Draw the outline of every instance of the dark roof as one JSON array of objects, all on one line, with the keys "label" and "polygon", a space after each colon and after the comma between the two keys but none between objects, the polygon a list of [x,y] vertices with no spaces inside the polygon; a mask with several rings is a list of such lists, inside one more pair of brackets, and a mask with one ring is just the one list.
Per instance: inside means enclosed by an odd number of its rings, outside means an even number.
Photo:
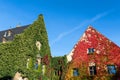
[{"label": "dark roof", "polygon": [[[12,41],[13,40],[15,35],[18,34],[22,33],[24,30],[25,29],[28,27],[29,27],[29,25],[25,25],[25,26],[18,27],[6,30],[2,31],[0,31],[0,41],[1,43],[3,38],[4,38],[8,41]],[[8,35],[8,31],[11,31],[11,35],[9,37]]]}]

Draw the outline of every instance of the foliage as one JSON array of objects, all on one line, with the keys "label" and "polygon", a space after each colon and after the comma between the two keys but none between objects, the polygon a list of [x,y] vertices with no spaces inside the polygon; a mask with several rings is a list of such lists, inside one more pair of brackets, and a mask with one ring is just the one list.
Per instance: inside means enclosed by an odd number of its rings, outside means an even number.
[{"label": "foliage", "polygon": [[[44,16],[40,15],[37,20],[26,29],[25,29],[23,33],[20,34],[15,36],[14,40],[12,42],[8,42],[4,44],[1,43],[0,46],[0,65],[1,63],[0,68],[0,78],[4,77],[5,76],[14,76],[17,71],[20,70],[24,76],[26,76],[31,80],[35,79],[36,78],[40,77],[40,72],[33,69],[32,68],[32,67],[36,60],[36,55],[39,54],[43,57],[46,55],[48,55],[48,57],[49,63],[47,63],[47,67],[50,67],[50,60],[51,62],[50,58],[51,58],[50,50],[48,42],[48,38],[47,33],[46,31],[44,22],[43,17]],[[40,41],[42,45],[41,50],[39,51],[36,46],[36,44],[35,46],[36,41]],[[30,56],[32,58],[30,62],[29,67],[32,69],[27,69],[26,66],[27,60],[29,57]],[[51,72],[47,73],[45,74],[51,74],[49,73]],[[49,75],[48,77],[50,77]]]},{"label": "foliage", "polygon": [[28,67],[29,69],[33,69],[34,66],[32,58],[30,58],[28,63]]},{"label": "foliage", "polygon": [[64,80],[64,79],[66,72],[67,63],[66,54],[65,56],[55,57],[52,58],[51,63],[52,72],[51,77],[52,75],[52,80]]},{"label": "foliage", "polygon": [[42,65],[40,65],[42,64],[38,65],[38,70],[41,74],[42,72]]},{"label": "foliage", "polygon": [[[89,68],[88,70],[90,63],[95,63],[96,68],[97,72],[97,76],[96,74],[92,79],[93,80],[113,80],[115,79],[111,79],[114,77],[110,78],[112,77],[107,75],[109,75],[107,69],[107,65],[116,65],[118,69],[119,72],[120,61],[118,60],[120,57],[120,48],[115,44],[108,39],[104,36],[95,30],[94,28],[90,27],[85,31],[85,33],[84,34],[76,45],[75,45],[72,58],[72,61],[68,66],[66,77],[66,80],[72,78],[72,77],[71,73],[70,73],[73,68],[79,68],[80,73],[81,73],[79,77],[80,78],[82,78],[82,76],[86,76],[90,75],[89,72]],[[88,54],[87,51],[89,48],[94,48],[94,50],[93,54]],[[89,78],[91,77],[87,77]],[[89,80],[91,79],[87,79]]]},{"label": "foliage", "polygon": [[50,63],[48,55],[45,55],[42,60],[42,64],[46,65],[50,65],[48,64]]}]

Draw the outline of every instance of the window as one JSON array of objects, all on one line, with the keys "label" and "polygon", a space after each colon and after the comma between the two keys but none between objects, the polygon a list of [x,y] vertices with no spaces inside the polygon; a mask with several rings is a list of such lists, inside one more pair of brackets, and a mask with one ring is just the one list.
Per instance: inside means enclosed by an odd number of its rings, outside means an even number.
[{"label": "window", "polygon": [[5,32],[3,36],[6,37],[7,37],[7,32]]},{"label": "window", "polygon": [[90,75],[96,75],[96,66],[89,66]]},{"label": "window", "polygon": [[77,68],[73,68],[73,76],[79,76],[79,72]]},{"label": "window", "polygon": [[94,53],[94,48],[88,48],[88,49],[87,53],[90,54]]},{"label": "window", "polygon": [[109,75],[110,74],[116,74],[116,69],[114,65],[108,65],[107,67]]},{"label": "window", "polygon": [[12,32],[10,29],[8,32],[8,36],[11,36]]},{"label": "window", "polygon": [[38,62],[37,59],[34,67],[36,68],[34,69],[38,69]]}]

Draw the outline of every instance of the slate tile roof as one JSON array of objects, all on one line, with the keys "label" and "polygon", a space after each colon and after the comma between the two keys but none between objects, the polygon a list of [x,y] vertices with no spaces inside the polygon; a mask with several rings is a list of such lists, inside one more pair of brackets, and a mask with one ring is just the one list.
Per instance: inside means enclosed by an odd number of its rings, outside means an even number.
[{"label": "slate tile roof", "polygon": [[[4,37],[7,41],[12,41],[13,40],[15,35],[18,34],[22,33],[24,30],[25,29],[28,27],[29,27],[29,25],[25,25],[25,26],[18,27],[6,30],[2,31],[0,31],[0,42],[4,41],[3,40]],[[11,31],[11,35],[9,37],[8,35],[8,31]]]}]

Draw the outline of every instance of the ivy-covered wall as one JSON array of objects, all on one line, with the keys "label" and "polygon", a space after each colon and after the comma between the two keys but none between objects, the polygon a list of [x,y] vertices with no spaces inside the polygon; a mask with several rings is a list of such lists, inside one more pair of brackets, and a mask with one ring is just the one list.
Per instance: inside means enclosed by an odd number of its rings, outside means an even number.
[{"label": "ivy-covered wall", "polygon": [[[101,34],[93,28],[90,25],[81,38],[75,46],[73,50],[72,60],[69,64],[67,70],[66,76],[66,80],[116,80],[120,79],[120,48],[115,44],[107,38]],[[108,68],[109,65],[112,65],[116,67],[114,68]],[[111,70],[115,71],[111,74],[109,73]],[[77,76],[73,73],[75,73],[75,71],[78,73]],[[78,70],[74,70],[75,68],[79,70],[77,71]]]},{"label": "ivy-covered wall", "polygon": [[[13,41],[10,41],[6,43],[0,43],[0,80],[3,80],[3,78],[7,78],[11,77],[13,78],[16,72],[20,72],[22,75],[22,77],[26,77],[30,80],[77,80],[115,80],[119,78],[120,73],[120,48],[108,39],[91,27],[88,28],[85,32],[81,39],[75,46],[74,49],[72,57],[71,55],[72,61],[68,63],[67,62],[66,56],[58,57],[51,57],[50,47],[49,46],[47,32],[45,27],[44,20],[42,15],[39,15],[38,19],[26,29],[25,29],[23,33],[16,35]],[[108,65],[114,65],[117,67],[117,71],[116,75],[110,75],[108,74],[108,70],[106,70],[107,66]],[[96,69],[97,71],[97,75],[90,76],[89,77],[90,73],[88,69],[90,65],[90,64],[95,63]],[[92,55],[87,53],[89,48],[94,48],[95,50]],[[79,75],[77,76],[73,76],[73,70],[77,68],[78,70]]]},{"label": "ivy-covered wall", "polygon": [[67,61],[66,54],[65,56],[53,57],[51,60],[51,68],[52,72],[51,76],[51,80],[65,80],[66,69],[67,65]]},{"label": "ivy-covered wall", "polygon": [[[25,28],[24,32],[18,35],[16,35],[13,41],[5,43],[6,44],[0,43],[0,78],[4,77],[5,76],[9,76],[13,77],[14,76],[16,72],[21,72],[24,77],[28,77],[30,80],[37,79],[42,76],[43,77],[46,77],[46,80],[50,77],[50,73],[51,73],[50,69],[51,63],[51,57],[50,48],[48,42],[48,38],[44,22],[43,16],[41,15],[39,15],[38,19],[26,29]],[[42,75],[41,68],[37,70],[34,67],[36,60],[36,55],[38,55],[39,54],[42,58],[43,60],[41,66],[44,65],[46,66],[47,72],[45,72],[45,76],[43,75]],[[38,48],[36,46],[36,41],[39,41],[41,44],[41,48],[39,51]],[[29,67],[31,68],[27,68],[27,61],[29,58]]]}]

